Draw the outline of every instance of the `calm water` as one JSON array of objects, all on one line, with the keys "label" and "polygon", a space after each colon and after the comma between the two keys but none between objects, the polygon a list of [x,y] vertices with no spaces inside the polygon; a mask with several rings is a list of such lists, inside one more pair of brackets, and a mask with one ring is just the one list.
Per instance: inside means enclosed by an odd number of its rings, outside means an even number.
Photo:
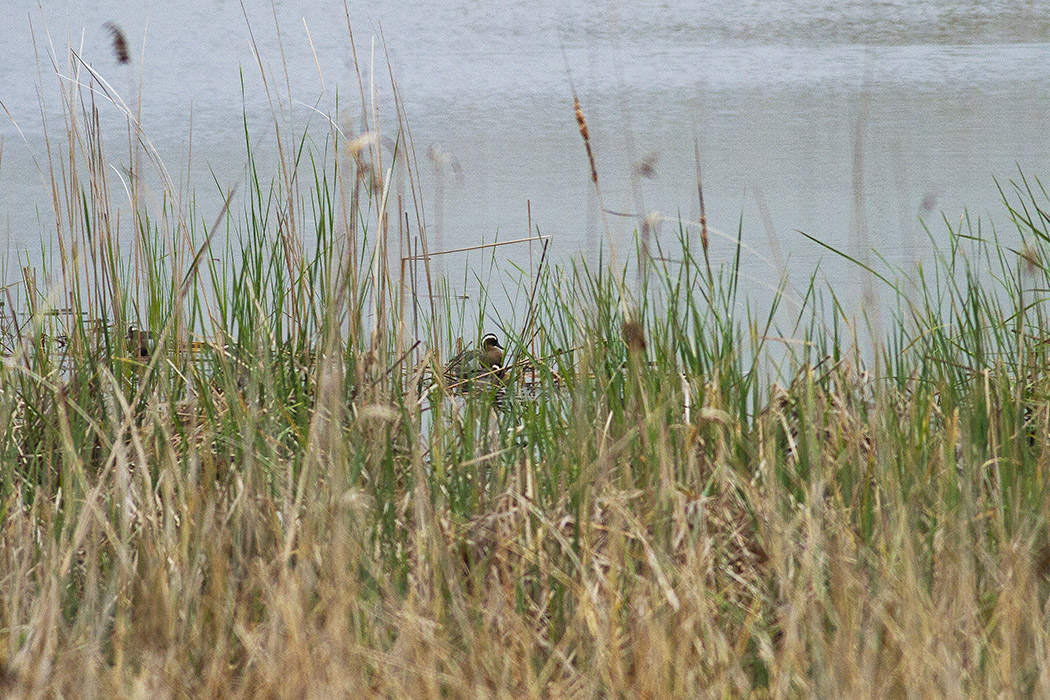
[{"label": "calm water", "polygon": [[[674,3],[655,0],[485,3],[451,0],[444,2],[351,3],[350,16],[360,59],[368,66],[374,41],[381,97],[390,95],[379,33],[383,32],[413,133],[435,247],[450,248],[525,236],[529,201],[534,223],[553,238],[555,255],[593,257],[605,239],[581,141],[576,131],[566,70],[566,58],[590,122],[607,209],[697,219],[694,140],[699,144],[709,222],[720,230],[734,232],[741,217],[750,247],[743,265],[757,297],[774,282],[783,266],[801,280],[822,260],[824,273],[846,298],[859,299],[860,275],[794,231],[803,231],[859,256],[869,242],[896,265],[929,255],[920,216],[941,233],[940,216],[956,221],[965,209],[1006,227],[994,178],[1048,174],[1050,106],[1050,2],[883,1],[741,1]],[[253,2],[222,0],[105,3],[44,0],[43,11],[12,2],[0,4],[0,100],[17,122],[26,141],[7,117],[0,118],[0,248],[8,253],[7,282],[15,259],[34,261],[53,238],[47,194],[31,158],[44,160],[41,94],[58,120],[56,81],[45,50],[45,22],[59,56],[70,45],[127,96],[137,92],[136,76],[115,64],[103,24],[113,20],[128,33],[142,78],[143,125],[175,176],[185,178],[192,119],[192,166],[188,174],[203,204],[217,203],[211,173],[223,184],[244,181],[243,114],[261,146],[272,144],[271,107],[252,48],[249,24],[265,70],[279,85],[290,84],[294,120],[326,130],[311,105],[329,113],[360,114],[343,3]],[[103,107],[103,122],[113,138],[111,157],[119,163],[127,134],[115,109]],[[424,154],[432,144],[454,157],[462,173],[440,175]],[[612,217],[614,237],[626,252],[636,219]],[[631,191],[632,164],[646,158],[655,174]],[[446,263],[455,280],[477,260],[449,255]],[[527,263],[528,249],[503,247],[499,256]],[[730,256],[731,242],[715,238],[716,255]],[[667,222],[660,233],[668,239],[677,227]]]}]

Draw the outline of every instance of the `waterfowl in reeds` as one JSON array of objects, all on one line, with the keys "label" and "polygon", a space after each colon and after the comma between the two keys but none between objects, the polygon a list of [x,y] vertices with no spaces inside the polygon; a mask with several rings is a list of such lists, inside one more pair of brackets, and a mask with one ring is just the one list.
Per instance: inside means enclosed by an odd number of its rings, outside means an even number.
[{"label": "waterfowl in reeds", "polygon": [[492,333],[488,333],[482,338],[479,349],[468,349],[461,352],[454,357],[445,365],[444,372],[446,379],[452,384],[460,384],[476,378],[480,380],[493,380],[497,382],[502,379],[506,369],[502,366],[504,356],[503,349],[496,335]]},{"label": "waterfowl in reeds", "polygon": [[155,337],[153,332],[140,329],[133,325],[128,327],[126,338],[129,351],[135,356],[141,359],[148,359],[155,343]]}]

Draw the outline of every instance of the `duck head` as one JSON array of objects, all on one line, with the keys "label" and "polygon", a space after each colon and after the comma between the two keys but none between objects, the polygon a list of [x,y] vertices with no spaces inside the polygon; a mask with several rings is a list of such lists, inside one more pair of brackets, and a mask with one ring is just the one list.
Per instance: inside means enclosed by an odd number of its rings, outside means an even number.
[{"label": "duck head", "polygon": [[502,366],[504,355],[503,348],[500,344],[496,335],[492,333],[488,333],[482,339],[481,343],[482,363],[484,367],[489,368],[494,366],[498,367]]},{"label": "duck head", "polygon": [[129,349],[141,358],[148,358],[150,354],[154,339],[154,333],[140,329],[133,325],[129,325],[126,337]]}]

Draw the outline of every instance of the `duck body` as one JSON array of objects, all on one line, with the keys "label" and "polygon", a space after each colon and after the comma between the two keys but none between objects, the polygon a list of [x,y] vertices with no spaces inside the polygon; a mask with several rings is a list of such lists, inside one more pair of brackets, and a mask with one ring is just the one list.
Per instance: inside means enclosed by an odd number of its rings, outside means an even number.
[{"label": "duck body", "polygon": [[128,349],[138,357],[144,359],[149,358],[155,341],[155,337],[153,332],[140,329],[132,325],[128,329],[126,340],[128,344]]},{"label": "duck body", "polygon": [[502,366],[504,357],[503,348],[495,334],[489,333],[483,337],[479,348],[464,350],[451,359],[445,366],[444,373],[447,380],[453,384],[458,384],[468,382],[473,379],[498,382],[506,371]]}]

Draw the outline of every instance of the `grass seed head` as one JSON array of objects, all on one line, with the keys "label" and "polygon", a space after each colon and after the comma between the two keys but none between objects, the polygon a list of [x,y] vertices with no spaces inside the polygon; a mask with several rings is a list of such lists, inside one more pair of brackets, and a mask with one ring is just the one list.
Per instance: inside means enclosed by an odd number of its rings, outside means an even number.
[{"label": "grass seed head", "polygon": [[1038,248],[1030,242],[1025,242],[1018,253],[1022,264],[1022,268],[1026,273],[1034,275],[1042,268],[1041,256]]},{"label": "grass seed head", "polygon": [[631,319],[623,323],[621,331],[625,342],[631,352],[637,352],[646,350],[646,345],[644,329],[641,323],[635,319]]},{"label": "grass seed head", "polygon": [[120,64],[125,65],[130,62],[130,55],[126,38],[121,28],[113,22],[107,22],[104,26],[110,35],[114,54]]},{"label": "grass seed head", "polygon": [[574,97],[574,112],[581,136],[583,139],[591,170],[591,179],[597,185],[598,179],[595,160],[590,141],[588,126],[579,101],[578,97]]}]

